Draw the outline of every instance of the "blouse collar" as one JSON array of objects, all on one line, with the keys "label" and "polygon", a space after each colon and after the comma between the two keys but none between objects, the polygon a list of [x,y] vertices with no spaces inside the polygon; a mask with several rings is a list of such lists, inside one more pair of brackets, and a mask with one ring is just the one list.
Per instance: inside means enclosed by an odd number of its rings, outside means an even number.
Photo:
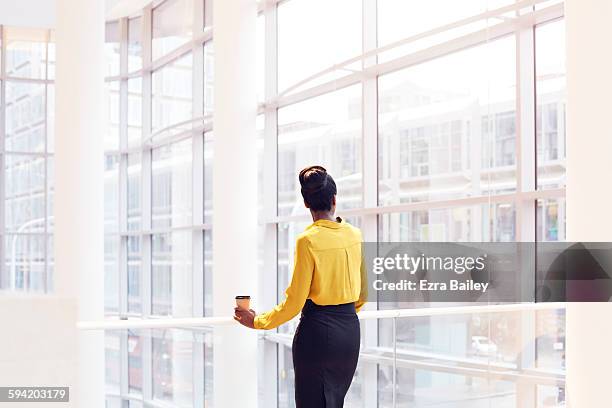
[{"label": "blouse collar", "polygon": [[341,227],[344,226],[345,222],[341,217],[336,217],[336,221],[326,220],[327,219],[322,219],[315,221],[312,225],[322,226],[325,227],[332,228],[336,229]]}]

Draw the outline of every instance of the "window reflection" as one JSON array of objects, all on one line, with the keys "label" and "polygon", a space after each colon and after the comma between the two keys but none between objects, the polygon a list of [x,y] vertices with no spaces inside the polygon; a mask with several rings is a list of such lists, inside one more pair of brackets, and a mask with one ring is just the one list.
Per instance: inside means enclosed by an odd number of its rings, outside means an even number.
[{"label": "window reflection", "polygon": [[128,330],[127,344],[128,358],[128,391],[131,393],[140,394],[141,396],[143,389],[143,372],[142,355],[143,343],[146,339],[144,337],[140,336],[138,331]]},{"label": "window reflection", "polygon": [[104,164],[105,168],[104,175],[104,198],[105,202],[104,209],[104,230],[106,234],[110,233],[117,232],[119,228],[118,221],[118,202],[119,198],[118,194],[119,188],[119,155],[105,155],[105,159]]},{"label": "window reflection", "polygon": [[193,334],[185,330],[161,330],[153,332],[152,344],[153,399],[170,402],[175,406],[192,406],[193,398],[193,367],[192,363],[193,355]]},{"label": "window reflection", "polygon": [[[159,69],[152,74],[152,132],[156,132],[169,127],[192,119],[192,115],[193,111],[192,106],[192,75],[193,77],[192,69],[193,61],[192,54],[190,53],[185,56]],[[191,129],[191,124],[175,129],[175,131]]]},{"label": "window reflection", "polygon": [[106,68],[105,72],[106,76],[115,76],[119,75],[120,67],[120,34],[119,21],[106,22],[105,35],[105,54]]},{"label": "window reflection", "polygon": [[127,306],[128,312],[138,314],[142,312],[141,289],[142,284],[141,265],[142,260],[141,249],[141,244],[142,238],[138,236],[128,236],[126,240],[127,248],[127,281],[128,285],[127,292]]},{"label": "window reflection", "polygon": [[128,71],[130,72],[138,70],[142,68],[142,17],[136,17],[128,20],[128,42],[127,46],[128,50]]},{"label": "window reflection", "polygon": [[359,86],[354,86],[279,109],[278,114],[278,215],[289,215],[308,214],[299,191],[298,173],[302,169],[313,164],[322,165],[334,177],[338,190],[338,209],[362,207],[361,166],[361,90]]},{"label": "window reflection", "polygon": [[50,34],[48,30],[44,30],[13,28],[5,28],[6,48],[6,76],[13,77],[39,79],[47,79],[47,63],[48,57],[47,44]]},{"label": "window reflection", "polygon": [[566,222],[565,218],[566,210],[565,198],[558,198],[556,199],[543,199],[537,200],[537,211],[536,216],[537,220],[536,237],[537,241],[565,241],[565,228]]},{"label": "window reflection", "polygon": [[151,279],[152,295],[152,315],[169,315],[175,317],[193,316],[192,291],[192,236],[191,231],[178,231],[168,233],[156,234],[152,236],[152,271]]},{"label": "window reflection", "polygon": [[185,226],[192,223],[192,205],[191,201],[192,193],[192,139],[185,140],[160,147],[152,150],[152,228],[158,228],[176,226]]},{"label": "window reflection", "polygon": [[213,183],[214,148],[214,136],[213,132],[208,132],[203,135],[204,139],[204,180],[204,223],[212,223],[213,209],[213,197],[212,193]]},{"label": "window reflection", "polygon": [[563,19],[553,22],[538,26],[535,33],[536,45],[536,122],[537,172],[537,183],[539,189],[557,188],[564,187],[566,182],[565,120],[566,99],[565,32],[565,23]]},{"label": "window reflection", "polygon": [[5,129],[6,135],[6,150],[18,152],[44,152],[46,147],[45,123],[46,105],[46,85],[35,83],[6,81],[6,103],[5,107],[6,121]]},{"label": "window reflection", "polygon": [[47,277],[46,262],[47,240],[43,234],[26,235],[8,234],[4,237],[4,249],[5,255],[4,276],[2,279],[3,288],[20,291],[41,292],[46,292],[48,284]]},{"label": "window reflection", "polygon": [[127,142],[129,147],[139,144],[142,139],[142,78],[135,78],[127,81],[128,86],[127,129]]},{"label": "window reflection", "polygon": [[194,0],[167,0],[153,10],[152,35],[152,52],[154,60],[170,52],[191,40],[192,36],[193,17],[194,9]]},{"label": "window reflection", "polygon": [[[278,5],[278,88],[281,92],[300,81],[337,63],[360,54],[362,41],[361,30],[362,17],[361,12],[361,3],[350,0],[299,0],[283,2]],[[338,21],[342,21],[342,29],[338,29]],[[345,74],[347,72],[337,72],[333,75]],[[316,20],[316,29],[313,30],[313,24]]]},{"label": "window reflection", "polygon": [[105,111],[107,115],[104,139],[104,146],[105,150],[115,150],[119,149],[119,115],[120,111],[119,98],[119,81],[111,81],[105,83],[105,90],[104,94],[105,102]]},{"label": "window reflection", "polygon": [[500,203],[498,204],[484,205],[450,208],[441,208],[426,210],[418,210],[402,213],[390,213],[379,216],[379,240],[383,242],[489,242],[503,242],[514,241],[516,236],[515,225],[516,210],[514,204],[508,203]]},{"label": "window reflection", "polygon": [[379,201],[382,205],[439,200],[512,192],[516,187],[516,178],[515,51],[515,39],[511,36],[486,45],[479,46],[380,77],[379,82]]},{"label": "window reflection", "polygon": [[203,112],[205,116],[212,115],[214,106],[214,45],[213,41],[208,41],[204,47],[204,101]]},{"label": "window reflection", "polygon": [[105,234],[104,241],[104,296],[105,312],[108,314],[117,314],[119,310],[119,239],[115,234]]},{"label": "window reflection", "polygon": [[46,218],[46,201],[45,197],[46,179],[45,158],[41,156],[6,154],[5,159],[5,165],[4,169],[5,175],[5,220],[6,230],[19,233],[30,232],[44,233]]},{"label": "window reflection", "polygon": [[119,333],[115,332],[116,333],[105,333],[105,380],[107,392],[115,393],[119,393],[120,383],[120,374],[121,370],[120,365],[120,338]]},{"label": "window reflection", "polygon": [[127,230],[139,230],[141,227],[141,172],[142,168],[141,161],[141,153],[137,153],[129,154],[127,161]]}]

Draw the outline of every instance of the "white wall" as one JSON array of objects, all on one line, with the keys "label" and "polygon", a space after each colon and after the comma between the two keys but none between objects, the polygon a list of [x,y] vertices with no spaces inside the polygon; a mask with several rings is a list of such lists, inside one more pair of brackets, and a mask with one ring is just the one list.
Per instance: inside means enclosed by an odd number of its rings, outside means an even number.
[{"label": "white wall", "polygon": [[[55,32],[56,53],[55,98],[55,139],[54,252],[54,287],[57,295],[78,301],[78,320],[101,320],[104,316],[104,227],[104,152],[103,139],[105,123],[104,88],[104,3],[99,0],[57,0],[57,26]],[[78,331],[77,336],[77,383],[74,389],[74,398],[79,407],[104,408],[104,334],[98,331]]]},{"label": "white wall", "polygon": [[[56,21],[56,0],[0,0],[0,25],[29,28],[54,28]],[[128,16],[136,12],[140,12],[146,5],[152,2],[152,0],[99,0],[105,2],[106,16],[106,20],[113,20],[124,16]]]},{"label": "white wall", "polygon": [[[255,70],[244,68],[254,66],[256,59],[255,49],[257,6],[254,0],[216,0],[213,5],[215,57],[214,62],[214,133],[213,194],[213,232],[212,237],[213,259],[213,315],[222,316],[233,313],[235,294],[257,294],[257,195],[256,114],[256,85]],[[234,325],[230,328],[215,328],[214,353],[214,407],[257,407],[257,335],[255,331]],[[237,370],[243,380],[236,392]]]},{"label": "white wall", "polygon": [[[612,123],[611,119],[612,109],[612,55],[609,44],[612,37],[612,2],[608,0],[566,0],[567,54],[567,86],[568,92],[567,117],[567,241],[612,241],[612,189],[609,182],[612,177]],[[610,368],[612,364],[612,320],[612,303],[573,303],[568,305],[567,316],[567,347],[566,358],[568,407],[574,408],[610,406]]]},{"label": "white wall", "polygon": [[[0,298],[0,321],[2,325],[0,339],[0,384],[4,386],[69,386],[71,391],[74,390],[77,361],[76,349],[77,345],[76,327],[77,311],[77,299],[62,299],[52,296],[23,296],[2,294]],[[48,406],[48,403],[17,404],[24,408],[35,406]],[[61,407],[76,406],[74,396],[70,395],[71,405],[62,402]]]},{"label": "white wall", "polygon": [[103,318],[103,176],[104,153],[102,141],[104,119],[103,88],[105,2],[101,0],[2,0],[0,4],[0,24],[36,28],[49,28],[56,25],[56,73],[55,168],[54,247],[55,251],[54,294],[47,296],[25,295],[21,296],[1,294],[0,299],[0,320],[3,334],[0,338],[0,384],[8,386],[70,386],[70,403],[62,406],[78,406],[92,408],[104,406],[104,337],[102,332],[85,332],[76,330],[76,320],[95,320]]}]

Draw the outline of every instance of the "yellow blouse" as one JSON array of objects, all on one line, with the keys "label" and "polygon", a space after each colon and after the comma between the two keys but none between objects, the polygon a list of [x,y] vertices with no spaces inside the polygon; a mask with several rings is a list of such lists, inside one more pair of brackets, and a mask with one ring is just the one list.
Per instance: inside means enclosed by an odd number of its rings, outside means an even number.
[{"label": "yellow blouse", "polygon": [[360,230],[343,221],[318,220],[309,226],[298,237],[296,243],[294,267],[291,283],[286,291],[286,299],[271,310],[255,317],[254,324],[255,329],[272,329],[290,320],[300,312],[308,298],[318,305],[336,305],[354,302],[358,312],[367,299],[367,276],[362,254],[362,236]]}]

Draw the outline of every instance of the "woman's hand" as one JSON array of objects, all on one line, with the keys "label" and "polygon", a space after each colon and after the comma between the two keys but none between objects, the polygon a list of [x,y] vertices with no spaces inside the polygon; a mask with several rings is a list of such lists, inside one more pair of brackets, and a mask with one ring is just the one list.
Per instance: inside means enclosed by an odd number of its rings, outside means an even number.
[{"label": "woman's hand", "polygon": [[234,320],[238,321],[241,324],[249,328],[254,329],[254,319],[257,313],[253,309],[245,310],[235,306],[234,311],[235,311]]}]

